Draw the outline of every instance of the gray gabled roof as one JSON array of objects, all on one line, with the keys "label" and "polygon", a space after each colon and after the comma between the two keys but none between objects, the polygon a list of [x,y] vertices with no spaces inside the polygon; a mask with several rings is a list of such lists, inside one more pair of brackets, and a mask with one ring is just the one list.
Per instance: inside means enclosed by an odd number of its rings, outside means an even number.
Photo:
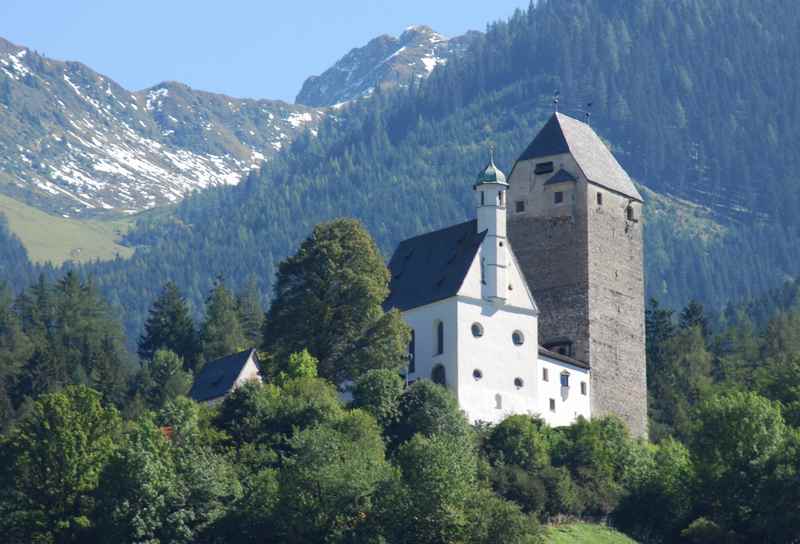
[{"label": "gray gabled roof", "polygon": [[207,363],[196,377],[188,396],[194,400],[200,402],[222,397],[231,391],[236,380],[241,373],[248,360],[252,357],[258,368],[258,361],[255,349],[248,349]]},{"label": "gray gabled roof", "polygon": [[631,179],[601,139],[589,125],[561,113],[555,112],[519,158],[517,162],[565,153],[571,153],[587,180],[591,182],[639,201],[643,200]]},{"label": "gray gabled roof", "polygon": [[477,233],[477,221],[473,220],[402,241],[398,246],[388,265],[391,274],[390,293],[384,304],[386,310],[393,308],[404,311],[453,296],[457,294],[483,240],[487,231]]}]

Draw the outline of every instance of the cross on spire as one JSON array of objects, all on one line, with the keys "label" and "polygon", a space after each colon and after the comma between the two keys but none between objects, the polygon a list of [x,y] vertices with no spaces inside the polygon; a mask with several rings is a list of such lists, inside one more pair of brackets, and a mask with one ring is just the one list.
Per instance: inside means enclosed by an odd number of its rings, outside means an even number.
[{"label": "cross on spire", "polygon": [[559,103],[560,91],[555,89],[553,98],[554,110],[557,114],[558,111]]}]

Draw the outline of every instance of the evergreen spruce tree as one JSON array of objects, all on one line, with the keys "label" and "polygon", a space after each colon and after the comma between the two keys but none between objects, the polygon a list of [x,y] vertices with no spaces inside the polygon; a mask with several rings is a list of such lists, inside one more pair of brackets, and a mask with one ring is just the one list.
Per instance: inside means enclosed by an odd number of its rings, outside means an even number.
[{"label": "evergreen spruce tree", "polygon": [[145,330],[138,343],[138,354],[142,359],[151,360],[158,349],[165,349],[173,352],[183,359],[187,369],[192,369],[196,368],[200,344],[197,333],[186,303],[174,282],[168,282],[164,286],[160,295],[151,307],[148,318],[144,326]]},{"label": "evergreen spruce tree", "polygon": [[261,298],[255,277],[251,275],[245,287],[237,296],[237,308],[241,325],[244,335],[250,346],[255,347],[260,346],[262,342],[262,330],[264,318],[264,311],[261,302]]},{"label": "evergreen spruce tree", "polygon": [[201,333],[203,356],[207,362],[245,349],[248,342],[244,334],[240,321],[235,297],[225,286],[222,278],[218,278],[206,302],[206,314]]}]

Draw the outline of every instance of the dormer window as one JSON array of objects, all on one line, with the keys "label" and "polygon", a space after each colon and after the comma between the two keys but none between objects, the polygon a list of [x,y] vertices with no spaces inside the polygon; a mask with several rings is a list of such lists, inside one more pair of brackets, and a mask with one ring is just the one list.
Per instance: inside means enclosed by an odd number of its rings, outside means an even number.
[{"label": "dormer window", "polygon": [[564,198],[564,193],[561,191],[556,191],[554,194],[554,202],[555,204],[559,204],[563,202]]},{"label": "dormer window", "polygon": [[536,164],[535,169],[535,174],[538,175],[550,173],[554,171],[554,165],[552,161],[547,161],[549,162],[544,162]]}]

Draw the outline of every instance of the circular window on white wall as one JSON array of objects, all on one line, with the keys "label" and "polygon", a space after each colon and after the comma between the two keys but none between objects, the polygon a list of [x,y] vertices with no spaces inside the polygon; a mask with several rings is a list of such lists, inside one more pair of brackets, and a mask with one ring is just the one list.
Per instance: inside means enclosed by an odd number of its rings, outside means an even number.
[{"label": "circular window on white wall", "polygon": [[515,345],[519,346],[523,345],[525,341],[523,333],[517,330],[512,333],[512,341]]},{"label": "circular window on white wall", "polygon": [[483,375],[482,371],[479,369],[474,369],[472,374],[474,379],[477,381],[481,379],[482,379]]},{"label": "circular window on white wall", "polygon": [[518,377],[514,379],[514,384],[517,389],[521,389],[524,385],[524,383],[522,379]]},{"label": "circular window on white wall", "polygon": [[483,326],[479,323],[476,322],[471,325],[471,331],[473,336],[477,338],[479,338],[483,336],[484,332]]}]

